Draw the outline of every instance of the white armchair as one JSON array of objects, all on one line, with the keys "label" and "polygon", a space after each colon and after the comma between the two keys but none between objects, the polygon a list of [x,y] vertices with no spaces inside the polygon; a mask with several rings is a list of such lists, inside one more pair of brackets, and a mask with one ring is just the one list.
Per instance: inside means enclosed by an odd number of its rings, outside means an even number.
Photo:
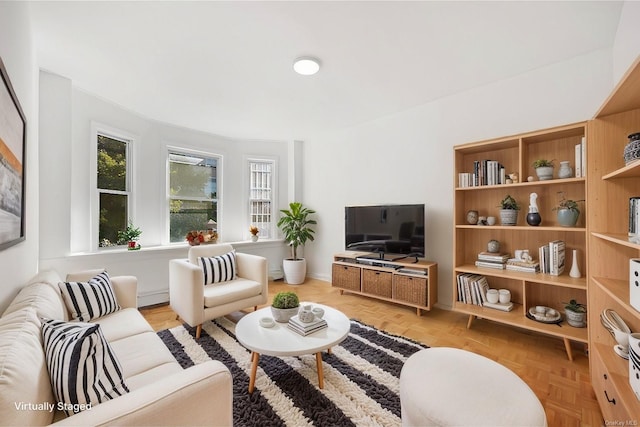
[{"label": "white armchair", "polygon": [[233,280],[205,285],[204,271],[198,260],[199,257],[212,257],[219,256],[234,250],[232,246],[227,244],[208,244],[189,248],[188,259],[176,259],[170,260],[169,268],[170,306],[189,326],[196,326],[196,339],[200,337],[203,322],[252,306],[256,309],[258,305],[266,303],[268,298],[268,264],[266,258],[255,255],[236,252],[236,259],[237,277]]}]

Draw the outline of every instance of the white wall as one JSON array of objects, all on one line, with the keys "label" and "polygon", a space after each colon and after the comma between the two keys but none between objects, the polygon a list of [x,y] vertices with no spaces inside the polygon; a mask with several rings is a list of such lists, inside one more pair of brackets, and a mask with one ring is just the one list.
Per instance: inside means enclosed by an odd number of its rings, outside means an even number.
[{"label": "white wall", "polygon": [[450,307],[452,302],[453,204],[453,145],[555,126],[589,119],[611,90],[611,50],[601,50],[515,77],[471,90],[339,132],[314,136],[305,143],[304,160],[305,170],[303,191],[305,204],[318,211],[318,239],[307,247],[310,275],[330,281],[332,254],[344,250],[344,206],[353,204],[426,203],[426,257],[439,263],[438,301],[441,307]]},{"label": "white wall", "polygon": [[640,18],[640,2],[636,1],[626,1],[623,6],[613,48],[613,82],[617,83],[626,72],[631,65],[638,57],[640,50],[640,25],[638,25]]},{"label": "white wall", "polygon": [[[106,267],[113,274],[135,274],[139,281],[139,304],[144,305],[168,301],[168,259],[186,256],[187,244],[167,246],[166,179],[166,146],[188,148],[222,155],[220,202],[218,221],[221,242],[238,242],[236,246],[250,253],[261,253],[268,257],[273,275],[277,275],[286,247],[281,241],[248,243],[248,174],[246,163],[248,156],[259,156],[275,159],[278,165],[277,197],[279,206],[287,206],[289,194],[290,147],[294,147],[292,154],[297,156],[295,145],[285,141],[261,141],[235,140],[160,123],[140,116],[121,107],[75,88],[72,81],[64,77],[41,71],[40,80],[41,125],[40,129],[41,243],[40,261],[42,269],[52,268],[62,274],[83,268]],[[98,123],[121,131],[134,137],[133,152],[134,223],[144,231],[139,242],[143,248],[140,252],[104,250],[96,251],[91,244],[91,195],[93,190],[90,183],[92,155],[92,123]]]},{"label": "white wall", "polygon": [[27,280],[38,271],[38,208],[38,100],[37,95],[38,75],[31,32],[29,4],[21,2],[0,2],[0,55],[27,121],[27,137],[25,166],[26,170],[26,225],[24,241],[0,252],[0,314],[3,311]]}]

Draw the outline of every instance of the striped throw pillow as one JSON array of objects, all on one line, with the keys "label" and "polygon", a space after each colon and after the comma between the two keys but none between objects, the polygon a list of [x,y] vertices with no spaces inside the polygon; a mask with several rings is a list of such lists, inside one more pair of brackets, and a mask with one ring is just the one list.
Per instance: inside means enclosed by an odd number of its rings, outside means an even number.
[{"label": "striped throw pillow", "polygon": [[71,314],[71,319],[86,322],[120,310],[116,297],[107,272],[105,271],[95,276],[87,282],[61,282],[59,285],[66,305]]},{"label": "striped throw pillow", "polygon": [[203,269],[204,277],[204,285],[223,282],[233,280],[237,277],[236,260],[236,256],[235,251],[231,251],[222,255],[213,257],[199,257],[199,261]]},{"label": "striped throw pillow", "polygon": [[63,410],[68,416],[80,412],[105,401],[113,399],[130,391],[124,381],[121,366],[109,344],[104,337],[99,325],[79,322],[67,322],[59,320],[43,319],[42,331],[43,341],[49,374],[54,395],[58,403],[57,408]]}]

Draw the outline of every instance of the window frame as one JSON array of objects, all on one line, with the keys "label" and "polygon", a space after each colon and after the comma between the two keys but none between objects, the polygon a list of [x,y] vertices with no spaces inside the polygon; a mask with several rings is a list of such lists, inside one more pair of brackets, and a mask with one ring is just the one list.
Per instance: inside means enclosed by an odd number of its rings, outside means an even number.
[{"label": "window frame", "polygon": [[217,228],[218,234],[220,234],[222,219],[222,194],[223,190],[222,181],[223,173],[222,175],[223,155],[221,154],[172,144],[165,146],[164,154],[166,165],[165,173],[164,208],[165,218],[164,245],[178,245],[186,243],[186,240],[171,242],[171,235],[170,228],[171,224],[170,203],[173,198],[170,193],[171,184],[170,181],[170,175],[171,165],[170,154],[175,153],[175,154],[192,155],[208,158],[212,158],[217,160],[216,173],[216,191],[217,197],[212,199],[185,197],[180,197],[183,199],[206,201],[215,201],[217,208]]},{"label": "window frame", "polygon": [[250,239],[251,235],[248,228],[253,224],[251,216],[251,202],[259,199],[252,199],[251,194],[251,167],[252,163],[268,163],[272,165],[271,176],[271,221],[268,230],[269,236],[259,236],[260,238],[271,239],[276,238],[276,233],[277,213],[279,212],[277,200],[278,178],[278,163],[276,157],[262,156],[245,156],[245,163],[246,171],[245,175],[246,183],[244,187],[246,189],[245,194],[246,199],[244,204],[246,211],[245,218],[246,224],[244,237]]},{"label": "window frame", "polygon": [[[135,151],[137,136],[123,130],[100,123],[91,122],[91,141],[90,148],[92,161],[90,163],[91,167],[90,176],[91,199],[90,248],[99,251],[125,247],[125,245],[116,245],[108,247],[99,247],[100,217],[100,196],[102,193],[115,194],[123,194],[127,196],[127,225],[131,220],[135,225],[135,169],[134,164],[136,156]],[[127,177],[125,185],[127,189],[125,191],[115,190],[103,190],[98,188],[98,136],[103,136],[126,143],[126,171]]]}]

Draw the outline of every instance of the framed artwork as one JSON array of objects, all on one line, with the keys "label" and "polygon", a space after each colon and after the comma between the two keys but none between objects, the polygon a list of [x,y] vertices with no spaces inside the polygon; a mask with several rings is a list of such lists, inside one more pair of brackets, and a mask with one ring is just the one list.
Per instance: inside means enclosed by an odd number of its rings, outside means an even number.
[{"label": "framed artwork", "polygon": [[0,57],[0,72],[2,79],[0,86],[0,251],[21,242],[25,239],[25,186],[26,120],[10,81],[4,64]]}]

